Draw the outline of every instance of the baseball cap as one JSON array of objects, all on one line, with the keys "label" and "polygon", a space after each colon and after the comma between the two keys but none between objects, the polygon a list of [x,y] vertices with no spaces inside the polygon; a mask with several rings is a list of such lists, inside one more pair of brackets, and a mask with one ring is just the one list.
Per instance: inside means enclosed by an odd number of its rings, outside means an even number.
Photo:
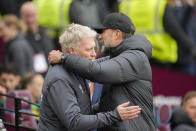
[{"label": "baseball cap", "polygon": [[134,25],[131,20],[128,16],[122,13],[111,13],[109,14],[105,17],[103,22],[101,26],[94,27],[95,30],[99,33],[100,33],[105,29],[114,29],[114,30],[118,29],[123,32],[125,33],[129,33],[133,34],[135,31],[135,29],[131,28],[135,26]]}]

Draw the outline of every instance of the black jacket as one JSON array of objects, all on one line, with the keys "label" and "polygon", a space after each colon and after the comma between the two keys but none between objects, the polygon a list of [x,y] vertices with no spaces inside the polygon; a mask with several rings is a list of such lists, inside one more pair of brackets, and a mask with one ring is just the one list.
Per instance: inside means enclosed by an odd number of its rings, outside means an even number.
[{"label": "black jacket", "polygon": [[48,37],[44,30],[44,29],[39,27],[39,31],[37,33],[33,34],[32,32],[28,31],[26,35],[26,38],[33,50],[34,55],[35,54],[39,53],[43,53],[45,56],[46,60],[47,60],[49,52],[54,49],[54,46],[51,39]]},{"label": "black jacket", "polygon": [[185,113],[182,109],[178,108],[176,109],[175,109],[172,115],[171,121],[171,125],[172,131],[196,131],[196,126],[195,126],[193,121],[189,118],[187,113]]},{"label": "black jacket", "polygon": [[116,109],[113,111],[105,113],[99,113],[95,115],[92,115],[90,96],[88,85],[84,79],[71,72],[69,72],[62,67],[62,65],[57,65],[50,67],[46,76],[42,92],[40,112],[40,120],[39,124],[38,131],[84,131],[110,125],[117,121],[121,121],[120,117]]},{"label": "black jacket", "polygon": [[13,40],[8,43],[5,44],[5,63],[12,64],[14,65],[18,74],[22,76],[23,75],[27,72],[32,72],[33,70],[33,53],[32,49],[29,44],[25,39],[23,35],[20,32]]},{"label": "black jacket", "polygon": [[99,130],[110,131],[155,131],[155,122],[153,114],[153,106],[152,83],[152,74],[150,65],[148,60],[151,56],[152,52],[152,45],[144,36],[136,35],[123,41],[121,44],[114,48],[111,48],[110,59],[100,62],[87,60],[78,56],[67,54],[65,57],[64,66],[68,69],[76,72],[83,77],[97,82],[105,84],[100,102],[100,111],[109,111],[115,109],[116,106],[125,102],[130,101],[132,105],[139,105],[142,109],[141,113],[138,118],[130,120],[117,123],[111,127],[104,128]]},{"label": "black jacket", "polygon": [[[171,7],[167,4],[165,8],[165,14],[164,12],[163,22],[164,28],[177,42],[178,43],[178,47],[182,50],[184,51],[182,52],[188,53],[192,53],[192,50],[196,48],[194,45],[194,44],[190,39],[185,33],[182,27],[180,27],[180,26],[177,19],[176,18],[176,17],[173,12]],[[193,54],[189,54],[191,55]]]}]

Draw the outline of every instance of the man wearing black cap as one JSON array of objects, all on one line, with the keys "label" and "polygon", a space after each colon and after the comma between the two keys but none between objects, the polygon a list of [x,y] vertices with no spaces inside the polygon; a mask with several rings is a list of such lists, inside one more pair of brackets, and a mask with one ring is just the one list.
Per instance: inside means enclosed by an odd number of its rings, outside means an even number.
[{"label": "man wearing black cap", "polygon": [[152,54],[152,46],[150,42],[144,36],[138,35],[134,35],[135,29],[133,24],[129,18],[125,15],[121,13],[111,13],[104,18],[103,26],[96,29],[98,32],[102,32],[99,38],[110,51],[110,59],[106,59],[101,61],[92,61],[82,58],[78,56],[69,54],[65,54],[61,55],[61,53],[54,51],[51,52],[49,56],[49,63],[59,63],[60,60],[67,69],[76,72],[84,78],[104,84],[102,95],[99,105],[99,111],[101,112],[113,110],[116,106],[124,102],[129,101],[131,102],[131,105],[138,105],[142,108],[141,113],[138,118],[121,122],[117,122],[116,124],[112,126],[99,129],[99,131],[156,131],[155,122],[153,114],[153,106],[152,83],[152,74],[150,65],[149,60]]}]

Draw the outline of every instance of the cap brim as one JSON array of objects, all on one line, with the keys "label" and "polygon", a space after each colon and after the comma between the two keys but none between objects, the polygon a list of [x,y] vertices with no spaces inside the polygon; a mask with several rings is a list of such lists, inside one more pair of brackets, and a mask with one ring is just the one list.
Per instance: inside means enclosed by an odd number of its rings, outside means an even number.
[{"label": "cap brim", "polygon": [[92,29],[93,29],[98,33],[102,33],[102,32],[104,29],[108,29],[107,28],[101,25],[99,26],[93,26]]}]

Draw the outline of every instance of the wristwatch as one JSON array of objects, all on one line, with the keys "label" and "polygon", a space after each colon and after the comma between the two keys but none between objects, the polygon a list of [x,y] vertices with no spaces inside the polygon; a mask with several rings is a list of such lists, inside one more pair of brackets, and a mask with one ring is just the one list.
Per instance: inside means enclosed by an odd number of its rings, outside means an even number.
[{"label": "wristwatch", "polygon": [[62,54],[61,57],[61,63],[64,63],[65,59],[65,54]]}]

